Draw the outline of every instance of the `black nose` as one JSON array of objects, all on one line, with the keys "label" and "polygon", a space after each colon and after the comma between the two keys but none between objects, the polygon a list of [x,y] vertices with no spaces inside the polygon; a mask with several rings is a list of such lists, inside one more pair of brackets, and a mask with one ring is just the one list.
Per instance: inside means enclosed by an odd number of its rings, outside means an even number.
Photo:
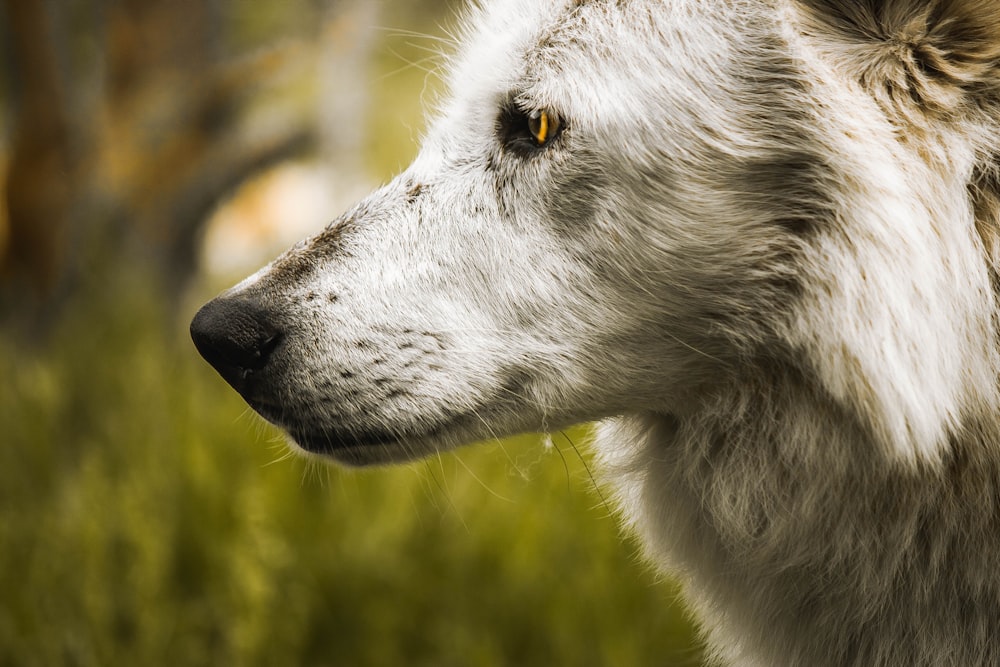
[{"label": "black nose", "polygon": [[234,389],[243,394],[247,388],[250,377],[264,368],[267,364],[271,354],[281,341],[282,333],[273,323],[274,318],[264,309],[249,299],[241,297],[219,297],[204,305],[193,318],[190,329],[193,342],[200,353]]}]

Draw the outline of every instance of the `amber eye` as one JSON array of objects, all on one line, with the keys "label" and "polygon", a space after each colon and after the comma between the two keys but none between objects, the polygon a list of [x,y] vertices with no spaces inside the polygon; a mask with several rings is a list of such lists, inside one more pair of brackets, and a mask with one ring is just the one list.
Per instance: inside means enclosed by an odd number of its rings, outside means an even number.
[{"label": "amber eye", "polygon": [[527,110],[514,102],[513,96],[500,107],[496,122],[497,135],[505,148],[523,157],[528,157],[541,153],[541,149],[548,149],[568,126],[558,113],[542,108]]},{"label": "amber eye", "polygon": [[528,129],[537,146],[541,147],[546,145],[558,132],[559,128],[559,118],[545,110],[536,109],[527,114],[527,121]]}]

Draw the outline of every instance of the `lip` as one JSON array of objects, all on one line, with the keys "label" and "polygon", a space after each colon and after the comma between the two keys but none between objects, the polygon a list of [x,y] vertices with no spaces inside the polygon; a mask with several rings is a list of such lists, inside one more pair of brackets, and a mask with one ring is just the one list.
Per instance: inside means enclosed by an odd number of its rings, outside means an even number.
[{"label": "lip", "polygon": [[[341,460],[346,453],[349,458],[366,459],[369,455],[360,453],[366,450],[381,450],[386,451],[417,441],[436,437],[445,430],[453,421],[436,424],[428,424],[427,428],[416,430],[411,428],[370,430],[356,430],[331,426],[313,428],[292,417],[293,413],[282,406],[254,397],[243,396],[247,403],[259,416],[286,432],[299,448],[309,453]],[[359,453],[357,458],[349,452]]]},{"label": "lip", "polygon": [[281,406],[262,400],[260,400],[253,396],[242,395],[244,401],[260,416],[270,423],[283,429],[284,427],[282,422],[286,412]]},{"label": "lip", "polygon": [[345,429],[318,429],[284,428],[297,446],[306,452],[352,466],[365,466],[409,461],[422,458],[437,450],[448,449],[462,441],[448,436],[451,431],[462,429],[462,419],[429,425],[424,429],[349,431]]},{"label": "lip", "polygon": [[301,448],[314,454],[331,455],[345,450],[374,447],[395,444],[407,438],[385,432],[356,433],[336,430],[310,431],[289,430],[289,434],[292,438]]}]

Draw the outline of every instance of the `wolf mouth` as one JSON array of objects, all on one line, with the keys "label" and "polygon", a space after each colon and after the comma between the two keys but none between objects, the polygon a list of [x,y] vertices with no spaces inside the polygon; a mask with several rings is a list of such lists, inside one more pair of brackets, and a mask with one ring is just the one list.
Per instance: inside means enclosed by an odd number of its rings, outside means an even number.
[{"label": "wolf mouth", "polygon": [[[399,448],[403,453],[389,457],[398,460],[415,458],[421,455],[412,446],[434,442],[441,446],[443,440],[453,440],[457,434],[469,435],[473,438],[489,435],[496,438],[498,432],[511,433],[532,429],[531,424],[520,424],[520,428],[494,428],[484,435],[473,428],[473,424],[490,422],[512,409],[510,402],[512,396],[522,396],[525,392],[526,381],[523,373],[509,372],[500,389],[478,403],[475,408],[462,410],[446,409],[435,415],[429,415],[395,424],[362,423],[342,424],[328,418],[310,422],[308,415],[312,410],[293,410],[247,391],[242,396],[252,409],[269,422],[285,431],[300,448],[308,452],[340,460],[345,452],[359,453],[363,450],[383,449],[383,453]],[[354,456],[349,457],[363,459],[368,455]]]},{"label": "wolf mouth", "polygon": [[332,456],[345,450],[390,446],[407,441],[433,437],[443,430],[443,426],[436,426],[422,431],[378,429],[360,430],[332,427],[310,427],[295,423],[290,419],[287,411],[270,404],[254,401],[248,401],[254,411],[269,422],[285,431],[300,448],[314,454]]},{"label": "wolf mouth", "polygon": [[288,433],[298,446],[305,450],[314,454],[330,454],[348,449],[359,449],[394,444],[400,440],[394,435],[386,432],[354,433],[336,430],[310,431],[289,430]]},{"label": "wolf mouth", "polygon": [[332,454],[342,450],[392,445],[408,438],[384,431],[362,432],[351,432],[333,429],[315,431],[295,430],[288,430],[289,434],[296,444],[306,451],[316,454]]}]

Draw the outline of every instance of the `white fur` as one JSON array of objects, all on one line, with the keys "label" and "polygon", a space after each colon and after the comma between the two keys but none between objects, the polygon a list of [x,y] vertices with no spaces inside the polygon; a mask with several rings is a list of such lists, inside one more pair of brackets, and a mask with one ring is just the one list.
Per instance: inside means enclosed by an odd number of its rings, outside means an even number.
[{"label": "white fur", "polygon": [[[981,235],[998,221],[977,216],[974,182],[1000,149],[994,88],[971,80],[994,75],[987,62],[955,61],[970,84],[932,82],[909,96],[893,95],[901,79],[920,34],[893,43],[829,18],[851,3],[828,0],[493,1],[474,10],[450,76],[451,88],[413,166],[318,237],[303,243],[223,297],[256,303],[281,329],[283,340],[257,378],[241,390],[250,402],[311,451],[354,465],[400,460],[484,438],[604,418],[595,446],[628,523],[643,536],[651,558],[680,578],[718,656],[734,665],[1000,666],[1000,408],[994,263]],[[553,110],[565,127],[549,147],[517,152],[499,121],[503,107]],[[961,2],[884,2],[907,17],[925,4],[957,12]],[[967,5],[992,20],[990,2]],[[943,113],[926,91],[953,106]]]}]

